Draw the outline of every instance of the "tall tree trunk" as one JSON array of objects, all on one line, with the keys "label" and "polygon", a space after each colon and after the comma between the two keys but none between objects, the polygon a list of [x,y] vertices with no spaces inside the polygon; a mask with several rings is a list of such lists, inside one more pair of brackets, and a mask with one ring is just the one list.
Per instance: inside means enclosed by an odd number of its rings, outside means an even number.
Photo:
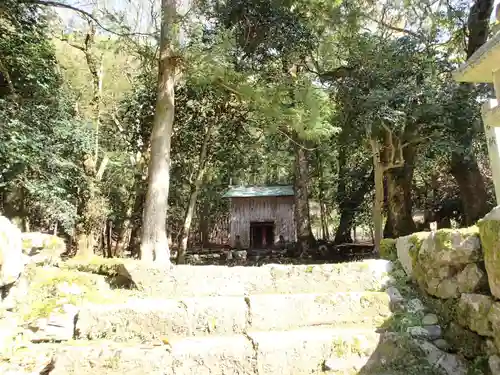
[{"label": "tall tree trunk", "polygon": [[329,240],[329,235],[328,220],[326,212],[326,205],[323,201],[322,197],[319,198],[320,211],[321,231],[321,235],[324,240]]},{"label": "tall tree trunk", "polygon": [[344,191],[344,199],[339,203],[340,215],[340,222],[335,234],[334,243],[338,244],[354,242],[351,236],[351,231],[353,227],[354,220],[356,213],[363,202],[365,196],[374,186],[374,170],[366,177],[363,180],[355,191],[348,194]]},{"label": "tall tree trunk", "polygon": [[385,175],[387,187],[387,203],[388,213],[386,229],[389,229],[384,231],[384,237],[395,238],[410,234],[416,231],[416,227],[412,217],[412,184],[414,167],[415,151],[415,146],[411,144],[407,144],[403,151],[404,165],[400,167],[388,169]]},{"label": "tall tree trunk", "polygon": [[383,237],[382,229],[383,223],[384,188],[384,174],[385,170],[384,165],[381,159],[381,148],[378,140],[372,138],[370,141],[373,157],[374,178],[375,192],[375,196],[372,213],[374,226],[374,252],[379,255],[380,249],[380,244]]},{"label": "tall tree trunk", "polygon": [[198,169],[193,186],[192,186],[188,205],[186,209],[183,226],[181,231],[180,240],[177,257],[177,264],[185,264],[185,256],[187,251],[189,235],[193,216],[195,211],[197,199],[201,189],[205,175],[206,169],[206,164],[210,140],[213,127],[213,124],[209,124],[206,131],[200,153],[198,165]]},{"label": "tall tree trunk", "polygon": [[[119,230],[118,235],[113,252],[114,256],[121,257],[126,249],[130,250],[130,242],[132,238],[132,233],[134,226],[134,222],[141,221],[141,214],[144,197],[143,179],[145,170],[145,159],[143,155],[148,151],[143,149],[141,155],[135,165],[136,171],[134,175],[134,181],[132,187],[132,192],[127,203],[125,217]],[[134,246],[138,246],[139,242],[138,240]]]},{"label": "tall tree trunk", "polygon": [[210,212],[210,204],[208,201],[204,201],[201,212],[199,223],[199,229],[201,238],[202,248],[208,247],[209,243],[209,219],[208,219]]},{"label": "tall tree trunk", "polygon": [[375,197],[373,205],[374,239],[374,252],[379,255],[380,249],[380,244],[383,237],[383,218],[384,196],[384,175],[394,169],[404,167],[404,158],[403,154],[404,150],[401,140],[394,136],[392,132],[389,128],[385,127],[384,133],[383,146],[378,139],[371,136],[370,142],[373,160],[375,192]]},{"label": "tall tree trunk", "polygon": [[321,160],[321,156],[319,151],[317,148],[316,153],[316,159],[318,166],[319,188],[319,197],[318,195],[320,210],[321,234],[323,239],[329,240],[328,218],[324,192],[325,190],[323,171],[323,164]]},{"label": "tall tree trunk", "polygon": [[295,139],[294,143],[295,159],[294,177],[295,203],[295,222],[296,226],[298,247],[301,252],[301,256],[307,255],[309,250],[314,244],[315,240],[311,228],[309,203],[308,182],[309,175],[308,166],[307,151]]},{"label": "tall tree trunk", "polygon": [[141,229],[142,227],[142,213],[145,200],[146,192],[144,188],[139,185],[134,200],[133,212],[131,216],[131,221],[130,238],[128,246],[128,250],[133,258],[137,258],[140,254]]},{"label": "tall tree trunk", "polygon": [[[463,205],[466,225],[471,225],[487,213],[489,209],[488,203],[488,196],[483,177],[478,166],[477,161],[473,156],[471,136],[466,136],[459,139],[465,152],[452,152],[451,159],[451,172],[455,179],[460,189],[460,195]],[[467,59],[469,58],[486,42],[489,31],[489,21],[494,4],[494,0],[475,0],[470,10],[468,21]],[[462,90],[466,92],[470,90],[470,85],[466,83],[460,84],[458,96]],[[466,129],[471,125],[464,124],[461,126]]]},{"label": "tall tree trunk", "polygon": [[160,47],[160,56],[157,87],[157,95],[154,120],[151,138],[151,150],[148,171],[148,184],[143,214],[143,222],[140,252],[141,259],[145,261],[154,261],[168,265],[170,261],[170,252],[166,232],[166,221],[168,206],[168,199],[170,176],[170,159],[171,139],[174,119],[175,101],[175,86],[178,56],[174,54],[174,45],[178,40],[177,5],[175,0],[162,0],[162,17]]},{"label": "tall tree trunk", "polygon": [[117,239],[114,248],[112,252],[114,257],[122,257],[125,249],[130,240],[131,231],[132,227],[131,222],[131,218],[133,211],[132,203],[130,204],[126,211],[126,215],[119,229]]},{"label": "tall tree trunk", "polygon": [[346,185],[347,173],[346,165],[347,161],[347,157],[344,145],[345,132],[343,131],[340,135],[338,163],[339,167],[339,174],[336,198],[341,214],[340,221],[334,239],[334,244],[348,243],[352,242],[351,231],[354,218],[354,212],[351,212],[349,209]]},{"label": "tall tree trunk", "polygon": [[472,225],[489,211],[488,196],[483,177],[480,171],[476,160],[472,154],[467,157],[454,151],[451,158],[451,172],[459,187],[460,195],[463,205],[465,220],[465,225],[469,226]]},{"label": "tall tree trunk", "polygon": [[96,25],[94,21],[89,19],[87,34],[82,44],[70,43],[70,45],[82,51],[85,57],[87,67],[91,75],[93,96],[91,101],[94,130],[94,155],[86,155],[86,159],[83,162],[88,185],[87,188],[80,197],[79,208],[79,215],[81,219],[77,224],[75,233],[77,246],[77,256],[87,258],[93,255],[95,248],[99,246],[105,220],[105,200],[100,191],[99,182],[102,177],[104,170],[108,161],[106,157],[102,160],[99,169],[97,168],[99,151],[99,132],[101,115],[103,75],[102,55],[98,53],[95,43],[96,31]]}]

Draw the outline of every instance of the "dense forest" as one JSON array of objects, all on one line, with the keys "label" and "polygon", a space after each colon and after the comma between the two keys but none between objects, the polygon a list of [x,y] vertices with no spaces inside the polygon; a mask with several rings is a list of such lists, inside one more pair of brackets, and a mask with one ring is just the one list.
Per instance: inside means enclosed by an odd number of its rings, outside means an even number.
[{"label": "dense forest", "polygon": [[376,247],[382,237],[393,238],[427,228],[432,221],[440,227],[472,225],[494,205],[486,145],[479,104],[491,94],[491,87],[455,83],[451,73],[485,42],[490,32],[493,0],[391,0],[379,1],[313,0],[194,0],[180,4],[173,0],[90,1],[84,8],[69,0],[3,0],[0,4],[0,212],[16,221],[26,231],[51,231],[69,239],[72,251],[83,256],[97,252],[109,256],[135,256],[160,262],[169,258],[169,245],[179,249],[179,262],[188,246],[224,242],[227,230],[228,201],[221,196],[230,184],[293,184],[295,188],[295,215],[298,247],[306,251],[320,238],[339,244],[353,242],[353,229],[362,226],[373,231]]}]

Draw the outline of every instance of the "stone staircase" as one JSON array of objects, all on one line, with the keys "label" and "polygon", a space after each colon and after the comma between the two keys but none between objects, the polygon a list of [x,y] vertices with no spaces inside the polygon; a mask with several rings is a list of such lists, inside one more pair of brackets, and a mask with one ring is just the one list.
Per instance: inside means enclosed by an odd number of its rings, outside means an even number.
[{"label": "stone staircase", "polygon": [[[53,375],[119,375],[123,374],[140,375],[283,375],[326,374],[335,375],[368,374],[373,375],[450,374],[465,375],[465,364],[454,356],[441,351],[425,340],[411,339],[405,334],[393,329],[398,318],[405,310],[404,298],[391,283],[392,264],[382,259],[342,264],[290,266],[272,265],[257,267],[179,266],[168,272],[132,266],[120,269],[119,277],[134,281],[137,291],[123,303],[85,304],[80,307],[74,323],[74,335],[71,340],[60,343],[39,343],[29,348],[29,357],[50,353],[52,361],[41,373]],[[28,353],[19,352],[19,359]]]}]

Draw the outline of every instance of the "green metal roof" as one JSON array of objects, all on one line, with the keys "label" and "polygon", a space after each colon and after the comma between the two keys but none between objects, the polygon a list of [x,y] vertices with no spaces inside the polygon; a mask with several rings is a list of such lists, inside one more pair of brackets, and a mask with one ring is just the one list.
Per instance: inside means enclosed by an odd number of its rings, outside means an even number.
[{"label": "green metal roof", "polygon": [[255,197],[285,196],[293,196],[294,192],[293,185],[277,185],[275,186],[236,186],[230,187],[228,191],[223,195],[223,198]]}]

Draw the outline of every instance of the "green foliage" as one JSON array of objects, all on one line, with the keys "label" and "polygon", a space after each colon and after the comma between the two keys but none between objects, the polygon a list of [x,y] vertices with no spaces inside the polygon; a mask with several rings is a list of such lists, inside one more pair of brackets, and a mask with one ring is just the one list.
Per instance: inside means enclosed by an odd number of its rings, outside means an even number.
[{"label": "green foliage", "polygon": [[[484,87],[461,86],[453,82],[450,73],[465,57],[462,43],[469,5],[465,0],[428,8],[425,3],[414,1],[397,2],[302,0],[230,0],[222,3],[201,2],[191,11],[197,14],[182,21],[190,40],[181,49],[182,75],[176,89],[176,109],[172,149],[169,230],[176,238],[199,165],[199,155],[207,129],[211,129],[209,157],[194,226],[210,225],[222,233],[229,203],[219,197],[229,183],[254,184],[291,183],[294,178],[294,143],[307,147],[310,167],[309,191],[314,202],[322,201],[328,221],[354,210],[353,225],[372,223],[370,212],[372,156],[366,137],[376,137],[382,144],[388,132],[401,144],[415,146],[414,175],[412,190],[413,207],[436,212],[438,216],[462,221],[460,193],[448,169],[452,151],[467,158],[474,154],[484,172],[488,174],[486,145],[481,126],[478,98],[490,92]],[[81,51],[70,44],[84,44],[86,27],[66,29],[54,26],[55,15],[32,5],[19,4],[16,0],[4,0],[0,6],[0,196],[3,210],[11,215],[29,217],[34,225],[45,228],[56,221],[71,229],[76,219],[76,204],[89,194],[88,176],[83,173],[82,162],[93,147],[91,74]],[[155,39],[137,35],[118,37],[97,32],[95,52],[103,58],[104,73],[98,155],[110,157],[101,181],[92,185],[96,192],[112,205],[107,217],[113,221],[114,239],[130,218],[134,229],[139,227],[147,176],[148,150],[155,108],[158,52]],[[105,23],[125,32],[133,29],[122,15],[102,8]],[[372,22],[383,18],[386,26]],[[395,33],[402,26],[408,31]]]},{"label": "green foliage", "polygon": [[380,250],[379,250],[381,258],[393,261],[397,260],[397,255],[396,240],[394,239],[383,239],[380,244]]},{"label": "green foliage", "polygon": [[70,94],[61,87],[61,78],[58,72],[53,47],[47,36],[47,26],[44,14],[34,8],[19,5],[9,12],[3,13],[7,16],[0,25],[11,25],[3,30],[0,45],[2,68],[0,72],[4,81],[10,80],[12,85],[7,92],[0,93],[0,164],[3,168],[0,172],[0,190],[4,193],[21,190],[24,195],[24,210],[41,219],[45,223],[59,221],[67,229],[71,228],[75,219],[74,196],[85,183],[82,168],[78,162],[91,147],[89,128],[82,122],[75,118]]}]

